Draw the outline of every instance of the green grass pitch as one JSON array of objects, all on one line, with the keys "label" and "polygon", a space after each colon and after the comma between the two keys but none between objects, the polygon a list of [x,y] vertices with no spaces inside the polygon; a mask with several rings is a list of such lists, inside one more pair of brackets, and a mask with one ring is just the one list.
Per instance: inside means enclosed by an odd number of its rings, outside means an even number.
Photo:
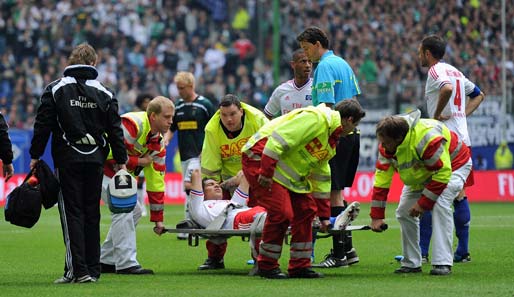
[{"label": "green grass pitch", "polygon": [[[429,276],[430,265],[423,265],[423,274],[409,275],[395,275],[392,271],[400,265],[394,259],[395,255],[401,254],[399,225],[394,218],[395,205],[389,205],[387,212],[389,230],[381,234],[368,231],[353,232],[354,244],[359,254],[360,263],[348,268],[324,269],[325,279],[311,279],[270,280],[246,276],[251,267],[245,263],[250,257],[248,244],[237,237],[229,239],[228,251],[225,260],[227,269],[215,271],[197,271],[197,267],[206,259],[206,252],[203,239],[198,247],[189,247],[186,241],[177,240],[175,234],[166,234],[158,238],[152,231],[153,224],[144,216],[138,227],[138,259],[144,267],[154,269],[155,275],[135,276],[104,274],[98,283],[54,285],[53,281],[62,275],[64,260],[64,250],[57,208],[42,211],[41,219],[31,230],[11,225],[1,219],[0,224],[0,296],[49,296],[53,297],[66,296],[178,296],[260,296],[347,296],[351,297],[366,296],[482,296],[514,296],[514,203],[481,203],[471,205],[472,215],[470,247],[472,262],[463,264],[455,263],[452,276]],[[171,228],[182,216],[182,206],[166,206],[166,224]],[[319,239],[316,244],[316,260],[320,261],[330,248],[331,239]],[[369,204],[363,204],[360,216],[354,224],[369,224]],[[106,207],[102,207],[102,240],[106,235],[109,224],[109,215]],[[287,268],[288,246],[284,248],[281,261],[282,270]]]}]

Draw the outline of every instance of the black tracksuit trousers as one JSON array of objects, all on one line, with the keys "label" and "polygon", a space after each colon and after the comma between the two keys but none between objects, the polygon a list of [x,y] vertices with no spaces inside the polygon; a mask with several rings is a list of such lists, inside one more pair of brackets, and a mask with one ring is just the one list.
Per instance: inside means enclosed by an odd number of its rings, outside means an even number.
[{"label": "black tracksuit trousers", "polygon": [[100,201],[103,173],[103,166],[95,163],[70,163],[69,166],[62,168],[57,168],[57,176],[60,182],[61,190],[58,200],[59,210],[64,241],[66,249],[64,276],[71,279],[88,275],[96,278],[100,278]]}]

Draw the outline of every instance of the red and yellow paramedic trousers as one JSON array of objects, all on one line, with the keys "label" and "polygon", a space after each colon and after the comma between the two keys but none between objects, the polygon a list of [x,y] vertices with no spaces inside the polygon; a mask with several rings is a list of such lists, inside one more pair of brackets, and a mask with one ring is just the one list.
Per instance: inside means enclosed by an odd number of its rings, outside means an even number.
[{"label": "red and yellow paramedic trousers", "polygon": [[259,249],[258,264],[259,269],[264,270],[271,270],[279,267],[278,261],[281,255],[283,243],[288,227],[291,226],[290,256],[288,272],[293,274],[301,269],[311,267],[310,258],[312,251],[312,223],[317,211],[317,206],[313,197],[309,194],[292,192],[280,184],[273,182],[271,188],[264,188],[260,186],[257,180],[259,174],[260,162],[249,158],[243,153],[243,171],[250,185],[250,200],[249,205],[256,204],[267,209],[267,215],[263,231]]}]

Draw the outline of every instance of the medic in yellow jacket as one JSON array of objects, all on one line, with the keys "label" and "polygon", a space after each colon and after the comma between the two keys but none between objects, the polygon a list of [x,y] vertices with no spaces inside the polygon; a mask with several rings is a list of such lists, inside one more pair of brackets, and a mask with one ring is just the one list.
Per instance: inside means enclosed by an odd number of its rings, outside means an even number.
[{"label": "medic in yellow jacket", "polygon": [[[164,134],[171,124],[174,110],[174,104],[167,98],[159,96],[151,100],[153,101],[152,108],[156,108],[157,112],[131,112],[122,115],[122,128],[124,132],[124,139],[125,145],[129,159],[126,165],[128,170],[132,173],[143,170],[146,181],[146,190],[149,198],[151,215],[150,220],[157,223],[162,224],[163,220],[164,198],[165,185],[164,178],[166,168],[165,163],[166,149],[162,140]],[[104,168],[105,175],[109,176],[113,176],[111,154],[110,154]],[[160,111],[156,107],[161,105]]]},{"label": "medic in yellow jacket", "polygon": [[249,105],[240,102],[235,95],[227,94],[222,100],[219,109],[208,122],[205,128],[205,137],[202,150],[201,161],[201,169],[203,177],[207,177],[219,182],[225,181],[234,176],[241,170],[241,149],[252,135],[262,126],[269,121],[261,111]]},{"label": "medic in yellow jacket", "polygon": [[265,125],[255,134],[250,138],[242,150],[250,159],[255,158],[262,160],[260,174],[270,178],[292,191],[298,193],[312,193],[315,198],[329,199],[330,187],[330,169],[328,162],[335,154],[335,145],[342,131],[340,113],[327,108],[324,104],[317,107],[308,107],[294,110],[276,119]]},{"label": "medic in yellow jacket", "polygon": [[[386,202],[394,171],[398,172],[403,183],[416,190],[422,190],[422,194],[417,203],[425,210],[431,210],[450,180],[453,171],[457,170],[470,160],[470,150],[458,137],[455,133],[451,131],[441,122],[430,119],[421,119],[419,110],[400,116],[408,123],[409,129],[404,137],[393,138],[384,136],[377,129],[377,135],[380,142],[378,159],[376,163],[375,180],[370,215],[372,219],[384,219]],[[385,130],[384,134],[390,135],[401,134],[400,129],[389,124],[389,131]]]},{"label": "medic in yellow jacket", "polygon": [[289,277],[320,277],[321,275],[311,270],[312,238],[312,221],[317,214],[320,219],[320,228],[325,232],[329,224],[330,208],[331,174],[328,162],[336,153],[336,147],[341,135],[345,135],[354,130],[365,113],[357,100],[349,99],[336,104],[334,111],[323,104],[294,110],[265,124],[258,132],[251,137],[243,148],[243,171],[250,185],[251,196],[248,205],[256,204],[267,209],[267,215],[261,239],[257,261],[260,275],[267,278],[286,278],[285,274],[280,272],[278,261],[282,251],[283,239],[288,227],[291,226],[290,257],[288,269]]}]

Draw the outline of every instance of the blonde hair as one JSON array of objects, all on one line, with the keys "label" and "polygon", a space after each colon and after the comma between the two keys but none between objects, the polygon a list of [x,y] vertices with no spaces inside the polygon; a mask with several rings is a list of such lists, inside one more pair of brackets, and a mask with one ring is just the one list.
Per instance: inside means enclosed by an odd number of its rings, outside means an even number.
[{"label": "blonde hair", "polygon": [[96,65],[97,59],[97,55],[95,50],[93,47],[86,43],[82,43],[74,48],[71,53],[68,59],[68,65],[76,65],[80,64],[85,65]]},{"label": "blonde hair", "polygon": [[169,98],[162,96],[157,96],[150,101],[147,107],[146,112],[149,118],[152,113],[159,115],[165,107],[170,107],[174,110],[175,110],[175,106],[173,102]]},{"label": "blonde hair", "polygon": [[195,79],[194,75],[190,72],[187,72],[181,71],[177,73],[174,78],[174,82],[177,83],[181,82],[185,84],[191,85],[194,89],[195,83]]}]

